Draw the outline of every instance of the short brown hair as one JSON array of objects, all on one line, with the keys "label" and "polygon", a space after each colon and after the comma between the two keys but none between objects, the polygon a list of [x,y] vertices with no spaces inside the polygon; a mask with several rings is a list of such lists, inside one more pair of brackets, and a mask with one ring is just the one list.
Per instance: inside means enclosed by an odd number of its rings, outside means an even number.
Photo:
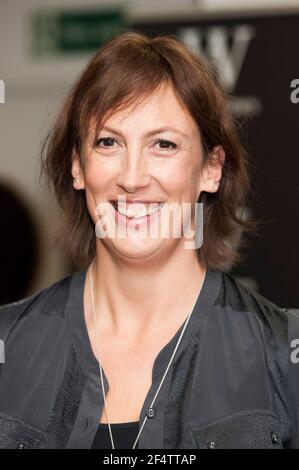
[{"label": "short brown hair", "polygon": [[197,124],[202,138],[204,154],[204,164],[214,146],[220,144],[226,153],[219,190],[214,193],[202,193],[198,202],[204,202],[203,220],[204,220],[203,244],[198,250],[198,254],[208,269],[230,270],[235,263],[241,261],[240,248],[245,244],[242,235],[245,230],[253,232],[256,222],[244,219],[240,213],[249,189],[249,161],[240,141],[236,122],[230,111],[228,98],[213,68],[205,59],[194,54],[182,43],[173,36],[158,36],[151,38],[139,32],[131,30],[123,32],[105,44],[94,56],[72,87],[66,99],[42,145],[41,154],[41,177],[44,172],[48,181],[54,189],[58,201],[65,215],[54,237],[54,243],[62,247],[64,252],[77,267],[87,267],[95,256],[96,244],[94,224],[88,212],[85,197],[85,191],[78,191],[73,188],[71,169],[73,147],[81,155],[91,117],[96,117],[96,134],[103,119],[117,110],[138,102],[155,90],[163,82],[168,81],[172,85],[177,97],[187,109]]}]

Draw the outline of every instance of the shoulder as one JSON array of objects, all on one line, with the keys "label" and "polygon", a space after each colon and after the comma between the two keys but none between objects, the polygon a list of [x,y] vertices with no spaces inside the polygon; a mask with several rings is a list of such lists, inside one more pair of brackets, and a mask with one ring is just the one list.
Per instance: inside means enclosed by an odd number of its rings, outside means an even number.
[{"label": "shoulder", "polygon": [[[222,285],[220,289],[216,304],[220,309],[221,313],[226,312],[225,318],[229,320],[230,324],[237,323],[239,328],[237,332],[243,336],[254,334],[262,338],[264,352],[266,361],[268,366],[272,371],[272,375],[286,380],[290,363],[290,357],[294,348],[299,346],[299,309],[279,306],[267,298],[247,287],[239,280],[235,277],[227,273],[222,273]],[[298,385],[299,383],[299,366],[298,369]],[[298,363],[299,361],[299,350],[298,352]]]},{"label": "shoulder", "polygon": [[274,332],[282,338],[286,338],[288,331],[288,324],[290,320],[290,316],[296,315],[299,310],[291,309],[286,306],[281,307],[271,300],[243,284],[240,280],[231,274],[222,272],[222,285],[216,303],[224,309],[228,309],[232,312],[239,312],[251,317],[259,322],[263,329],[270,334]]},{"label": "shoulder", "polygon": [[229,324],[232,330],[244,339],[249,337],[249,342],[253,339],[262,343],[267,365],[272,369],[276,369],[277,375],[286,378],[288,369],[291,350],[292,338],[299,338],[299,309],[289,308],[286,306],[281,307],[269,299],[247,287],[239,280],[230,274],[222,272],[222,283],[216,303],[219,308],[222,315]]},{"label": "shoulder", "polygon": [[5,304],[0,306],[0,339],[4,340],[8,338],[9,333],[17,322],[26,315],[26,316],[30,315],[32,311],[42,310],[48,313],[58,313],[62,312],[66,305],[71,280],[74,274],[67,274],[47,287],[39,290],[33,294],[20,300]]}]

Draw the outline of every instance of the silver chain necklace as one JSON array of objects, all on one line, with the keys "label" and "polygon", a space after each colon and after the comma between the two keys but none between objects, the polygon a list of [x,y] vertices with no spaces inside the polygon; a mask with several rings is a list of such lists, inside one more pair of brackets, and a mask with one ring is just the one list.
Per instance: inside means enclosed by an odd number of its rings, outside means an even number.
[{"label": "silver chain necklace", "polygon": [[[101,381],[101,385],[104,399],[105,409],[108,422],[109,431],[112,449],[115,449],[114,444],[110,423],[109,417],[107,409],[106,399],[103,382],[102,369],[100,358],[99,347],[98,331],[95,310],[94,296],[93,279],[93,275],[92,273],[94,260],[90,266],[90,286],[92,306],[95,328],[96,332],[98,360],[100,372]],[[197,300],[198,296],[197,297],[187,318],[183,329],[178,340],[169,362],[163,376],[159,386],[149,408],[148,413],[152,408],[160,390],[170,367],[182,338],[192,313]],[[146,415],[134,443],[133,448],[134,450],[148,417],[148,415]],[[204,281],[206,274],[205,270],[200,288],[199,293],[200,294]]]}]

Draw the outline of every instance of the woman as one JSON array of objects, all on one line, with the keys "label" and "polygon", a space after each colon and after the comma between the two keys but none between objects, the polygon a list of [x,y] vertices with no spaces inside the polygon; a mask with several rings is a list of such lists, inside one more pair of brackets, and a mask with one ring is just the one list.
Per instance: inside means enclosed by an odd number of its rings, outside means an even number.
[{"label": "woman", "polygon": [[227,271],[240,259],[241,233],[254,227],[253,222],[242,220],[241,212],[248,184],[248,166],[224,92],[210,66],[173,37],[150,38],[130,30],[123,33],[105,45],[93,58],[72,88],[43,146],[43,169],[53,186],[64,215],[57,239],[79,270],[28,298],[1,307],[0,335],[5,343],[5,358],[0,381],[1,426],[0,447],[65,448],[276,448],[295,446],[296,436],[289,406],[291,399],[287,392],[288,319],[296,317],[240,284]]}]

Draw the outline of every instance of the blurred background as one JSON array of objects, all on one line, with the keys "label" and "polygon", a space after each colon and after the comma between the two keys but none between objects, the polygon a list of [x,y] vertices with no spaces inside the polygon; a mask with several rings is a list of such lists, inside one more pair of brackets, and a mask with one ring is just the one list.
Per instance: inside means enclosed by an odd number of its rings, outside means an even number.
[{"label": "blurred background", "polygon": [[1,214],[0,247],[0,304],[18,300],[48,286],[66,274],[74,271],[74,267],[59,249],[51,246],[51,233],[61,215],[55,201],[45,186],[39,183],[39,155],[40,145],[57,110],[70,86],[93,54],[105,42],[125,29],[139,30],[149,35],[174,34],[194,51],[210,58],[218,70],[231,96],[231,106],[241,125],[244,144],[254,163],[253,194],[244,209],[247,215],[264,219],[258,235],[253,238],[245,261],[231,272],[248,286],[282,307],[299,308],[299,246],[299,182],[298,129],[299,105],[291,100],[291,81],[299,78],[299,57],[296,51],[299,44],[299,0],[162,0],[109,1],[91,0],[0,0],[0,202]]}]

